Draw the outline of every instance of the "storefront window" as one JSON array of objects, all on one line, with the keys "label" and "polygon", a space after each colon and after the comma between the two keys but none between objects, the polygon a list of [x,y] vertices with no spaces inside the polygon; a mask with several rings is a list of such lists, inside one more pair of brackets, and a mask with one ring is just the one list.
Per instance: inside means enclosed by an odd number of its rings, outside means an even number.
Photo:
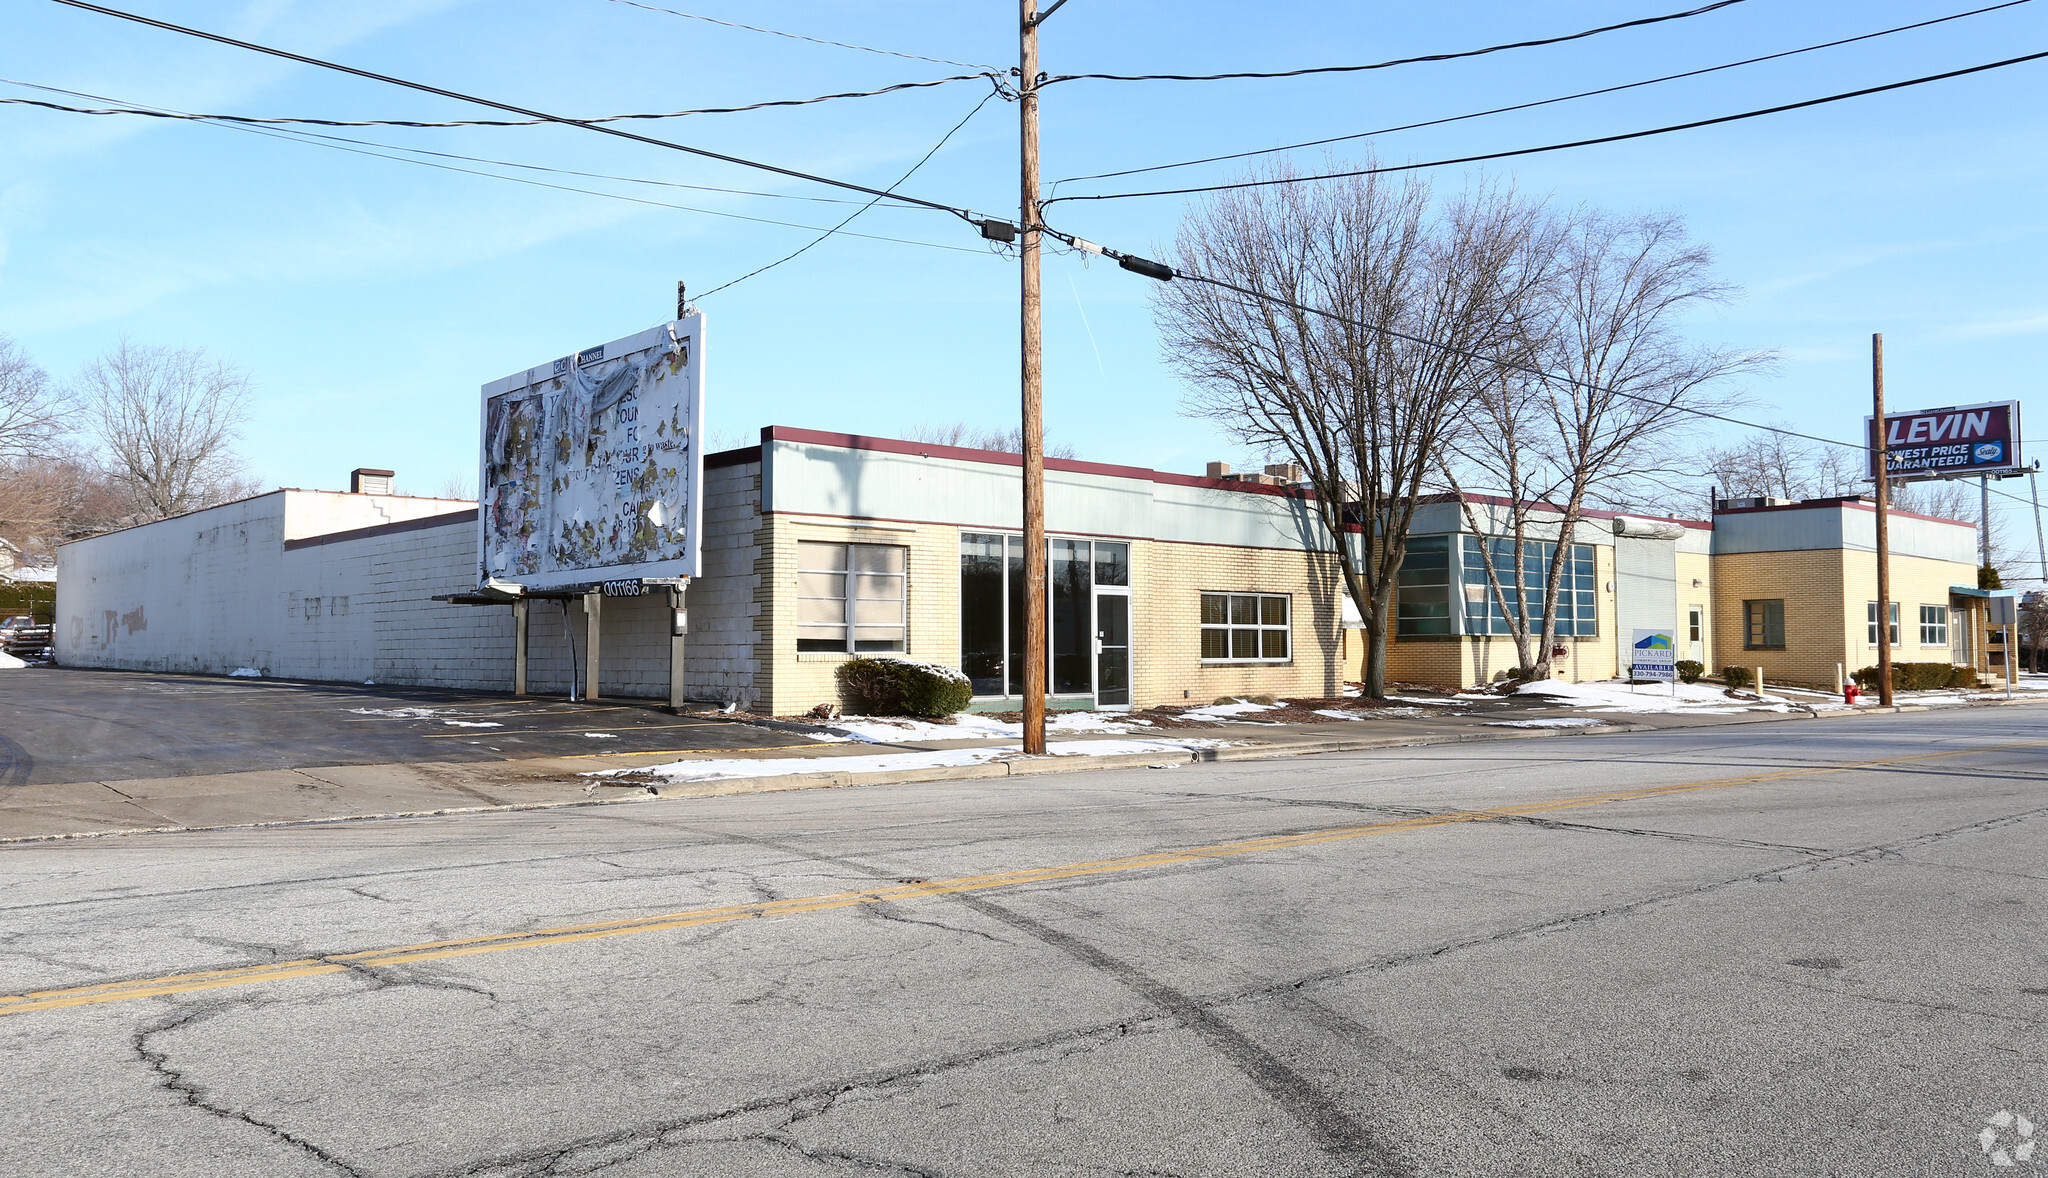
[{"label": "storefront window", "polygon": [[[1047,589],[1048,695],[1094,696],[1097,706],[1124,706],[1130,704],[1130,546],[1127,542],[1056,538],[1048,541]],[[1024,549],[1020,537],[988,533],[961,533],[961,661],[978,697],[1020,696],[1024,669]]]}]

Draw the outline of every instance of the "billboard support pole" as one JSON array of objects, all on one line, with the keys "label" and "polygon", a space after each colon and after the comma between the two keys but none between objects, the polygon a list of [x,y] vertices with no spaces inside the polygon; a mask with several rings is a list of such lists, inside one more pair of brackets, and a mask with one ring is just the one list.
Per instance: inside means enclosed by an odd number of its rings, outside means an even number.
[{"label": "billboard support pole", "polygon": [[1980,568],[1988,568],[1990,564],[1988,475],[1980,475]]},{"label": "billboard support pole", "polygon": [[1021,433],[1024,547],[1023,752],[1038,756],[1046,753],[1045,720],[1047,673],[1047,546],[1044,516],[1042,386],[1042,303],[1040,252],[1037,0],[1021,0],[1019,95],[1020,123],[1021,303]]},{"label": "billboard support pole", "polygon": [[512,603],[514,619],[514,659],[513,692],[514,696],[526,696],[528,688],[529,631],[529,600],[522,596]]},{"label": "billboard support pole", "polygon": [[1873,375],[1873,437],[1876,509],[1877,614],[1879,661],[1879,701],[1881,706],[1893,706],[1892,662],[1889,630],[1890,606],[1890,559],[1888,537],[1889,486],[1887,425],[1884,406],[1883,357],[1883,338],[1881,333],[1874,333],[1872,339]]},{"label": "billboard support pole", "polygon": [[669,706],[672,712],[680,712],[685,700],[685,646],[686,642],[685,585],[671,586],[668,591],[671,626],[669,692]]},{"label": "billboard support pole", "polygon": [[583,600],[586,628],[586,656],[584,698],[587,702],[599,699],[601,593],[596,587],[585,589]]}]

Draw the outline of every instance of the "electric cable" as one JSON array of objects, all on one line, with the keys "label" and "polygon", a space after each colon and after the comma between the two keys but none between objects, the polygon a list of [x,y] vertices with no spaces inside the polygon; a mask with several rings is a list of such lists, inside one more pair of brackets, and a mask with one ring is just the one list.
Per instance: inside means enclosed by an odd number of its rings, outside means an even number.
[{"label": "electric cable", "polygon": [[[390,144],[302,130],[286,125],[275,129],[307,137],[426,156],[593,179],[725,194],[842,205],[863,203],[855,200],[685,183],[560,168]],[[161,107],[125,106],[118,109],[86,109],[43,101],[0,98],[0,103],[17,103],[54,111],[90,114],[137,114],[186,121],[263,125],[298,120],[251,120],[228,116],[197,114]],[[0,78],[2,83],[98,101],[120,103],[121,99]]]},{"label": "electric cable", "polygon": [[[876,197],[851,213],[837,225],[824,231],[816,238],[787,255],[710,289],[699,297],[704,298],[729,288],[792,260],[845,229],[848,224],[875,206],[882,198]],[[990,94],[984,96],[973,108],[939,139],[939,141],[888,187],[892,190],[906,181],[945,146],[955,134],[967,125],[999,92],[992,90]]]},{"label": "electric cable", "polygon": [[[774,226],[817,232],[821,227],[719,210],[652,200],[620,194],[500,174],[370,150],[387,146],[291,128],[249,126],[230,122],[210,123],[202,124],[319,147],[485,178],[626,202]],[[845,235],[876,241],[975,254],[985,253],[981,249],[861,233],[849,233]],[[358,143],[364,146],[350,147],[343,143]],[[508,165],[528,168],[533,165]]]},{"label": "electric cable", "polygon": [[[1040,226],[1041,231],[1087,253],[1098,253],[1119,262],[1122,268],[1164,281],[1183,280],[1217,287],[1249,298],[1322,317],[1379,334],[1536,377],[1727,424],[1868,454],[1871,447],[1766,424],[1675,403],[1669,400],[1626,391],[1430,339],[1226,281],[1087,242],[1061,230]],[[2024,503],[2028,500],[1992,487],[1990,492]]]},{"label": "electric cable", "polygon": [[1616,31],[1702,15],[1743,2],[1739,0],[1716,0],[1712,3],[1689,10],[1633,20],[1551,37],[1494,45],[1482,48],[1401,58],[1367,64],[1301,68],[1281,71],[1247,71],[1200,75],[1166,74],[1129,75],[1097,73],[1060,75],[1046,79],[1043,85],[1076,80],[1139,81],[1204,81],[1250,79],[1276,79],[1312,75],[1372,71],[1412,64],[1438,62],[1475,57],[1514,49],[1538,47],[1568,42]]},{"label": "electric cable", "polygon": [[2025,4],[2033,0],[2006,0],[2002,3],[1873,32],[1688,71],[1560,96],[1362,132],[1177,162],[1053,180],[1051,189],[1068,182],[1110,178],[1189,167],[1302,149],[1520,111],[1699,76],[1905,32]]},{"label": "electric cable", "polygon": [[626,6],[727,27],[782,37],[827,46],[837,47],[917,61],[981,70],[995,68],[968,63],[819,38],[735,22],[638,2],[634,0],[610,0]]},{"label": "electric cable", "polygon": [[548,113],[412,81],[233,38],[79,0],[51,0],[59,4],[279,58],[504,111],[547,122],[579,127],[611,136],[869,195],[948,212],[976,224],[976,219],[969,210],[916,197],[903,195],[644,135],[614,127]]},{"label": "electric cable", "polygon": [[[424,128],[537,126],[565,120],[539,118],[515,120],[341,120],[306,117],[259,117],[219,114],[160,113],[152,110],[127,108],[89,109],[66,107],[24,99],[0,99],[0,103],[46,106],[75,113],[99,115],[145,115],[164,118],[205,119],[263,124],[293,124],[338,127],[391,127]],[[952,82],[987,78],[999,82],[999,74],[966,74],[926,81],[905,82],[866,91],[838,93],[803,99],[767,101],[739,106],[654,113],[632,113],[592,117],[572,121],[589,125],[634,120],[659,120],[706,114],[736,113],[772,108],[808,105],[838,99],[876,96],[909,89],[934,87]],[[21,82],[11,84],[82,97],[93,96]]]},{"label": "electric cable", "polygon": [[[2008,59],[1807,100],[1650,129],[1553,144],[1436,160],[1301,176],[1271,178],[1164,190],[1055,197],[1042,202],[1041,208],[1062,201],[1128,199],[1255,188],[1399,172],[1531,155],[1624,141],[1750,119],[1965,76],[2048,58],[2048,50]],[[77,0],[57,0],[65,4]]]}]

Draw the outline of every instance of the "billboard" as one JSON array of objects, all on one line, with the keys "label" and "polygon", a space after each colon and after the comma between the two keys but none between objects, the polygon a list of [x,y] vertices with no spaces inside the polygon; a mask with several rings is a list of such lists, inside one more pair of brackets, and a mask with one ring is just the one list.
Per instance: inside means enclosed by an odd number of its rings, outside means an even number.
[{"label": "billboard", "polygon": [[704,325],[701,313],[682,318],[483,385],[479,493],[480,550],[483,576],[543,589],[638,578],[690,577],[699,573],[704,375]]},{"label": "billboard", "polygon": [[[1892,479],[1919,479],[2011,473],[2021,466],[2019,403],[2008,401],[1886,415],[1887,471]],[[1866,476],[1875,479],[1875,435],[1870,417],[1865,417],[1866,437],[1871,448],[1866,459]]]}]

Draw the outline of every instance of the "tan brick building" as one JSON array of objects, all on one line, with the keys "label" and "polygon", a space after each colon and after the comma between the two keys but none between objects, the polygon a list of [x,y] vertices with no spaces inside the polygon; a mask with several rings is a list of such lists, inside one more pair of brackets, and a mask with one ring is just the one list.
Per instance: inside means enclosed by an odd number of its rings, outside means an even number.
[{"label": "tan brick building", "polygon": [[1833,688],[1842,676],[1879,662],[1879,640],[1889,641],[1895,662],[1942,662],[1990,671],[1983,631],[1986,598],[1977,589],[1977,534],[1971,523],[1896,511],[1890,513],[1892,617],[1881,628],[1877,614],[1875,504],[1856,497],[1801,501],[1757,500],[1723,501],[1713,520],[1715,664],[1761,668],[1767,680]]},{"label": "tan brick building", "polygon": [[[755,446],[705,457],[700,572],[681,597],[687,623],[677,636],[667,586],[626,582],[528,593],[520,602],[479,590],[479,525],[473,504],[385,495],[284,491],[79,542],[60,549],[58,660],[76,665],[222,672],[246,666],[284,677],[493,689],[540,692],[664,698],[680,684],[682,696],[788,716],[837,699],[835,670],[858,653],[888,654],[961,668],[973,682],[977,709],[1019,708],[1024,620],[1019,458],[1005,453],[775,427]],[[1209,701],[1228,695],[1332,697],[1361,675],[1362,636],[1341,590],[1336,549],[1315,518],[1307,491],[1274,478],[1201,476],[1052,458],[1047,464],[1049,674],[1053,706],[1119,708]],[[1876,659],[1864,606],[1875,598],[1870,505],[1833,501],[1724,505],[1712,523],[1586,512],[1569,539],[1558,603],[1557,676],[1598,681],[1625,673],[1636,628],[1672,631],[1679,659],[1762,667],[1769,680],[1823,685]],[[1555,509],[1535,508],[1518,581],[1504,500],[1440,497],[1418,504],[1387,654],[1390,679],[1458,687],[1491,681],[1518,662],[1504,612],[1485,575],[1490,558],[1505,589],[1537,606],[1560,533]],[[1900,660],[1986,663],[1970,524],[1898,514],[1892,530]]]}]

